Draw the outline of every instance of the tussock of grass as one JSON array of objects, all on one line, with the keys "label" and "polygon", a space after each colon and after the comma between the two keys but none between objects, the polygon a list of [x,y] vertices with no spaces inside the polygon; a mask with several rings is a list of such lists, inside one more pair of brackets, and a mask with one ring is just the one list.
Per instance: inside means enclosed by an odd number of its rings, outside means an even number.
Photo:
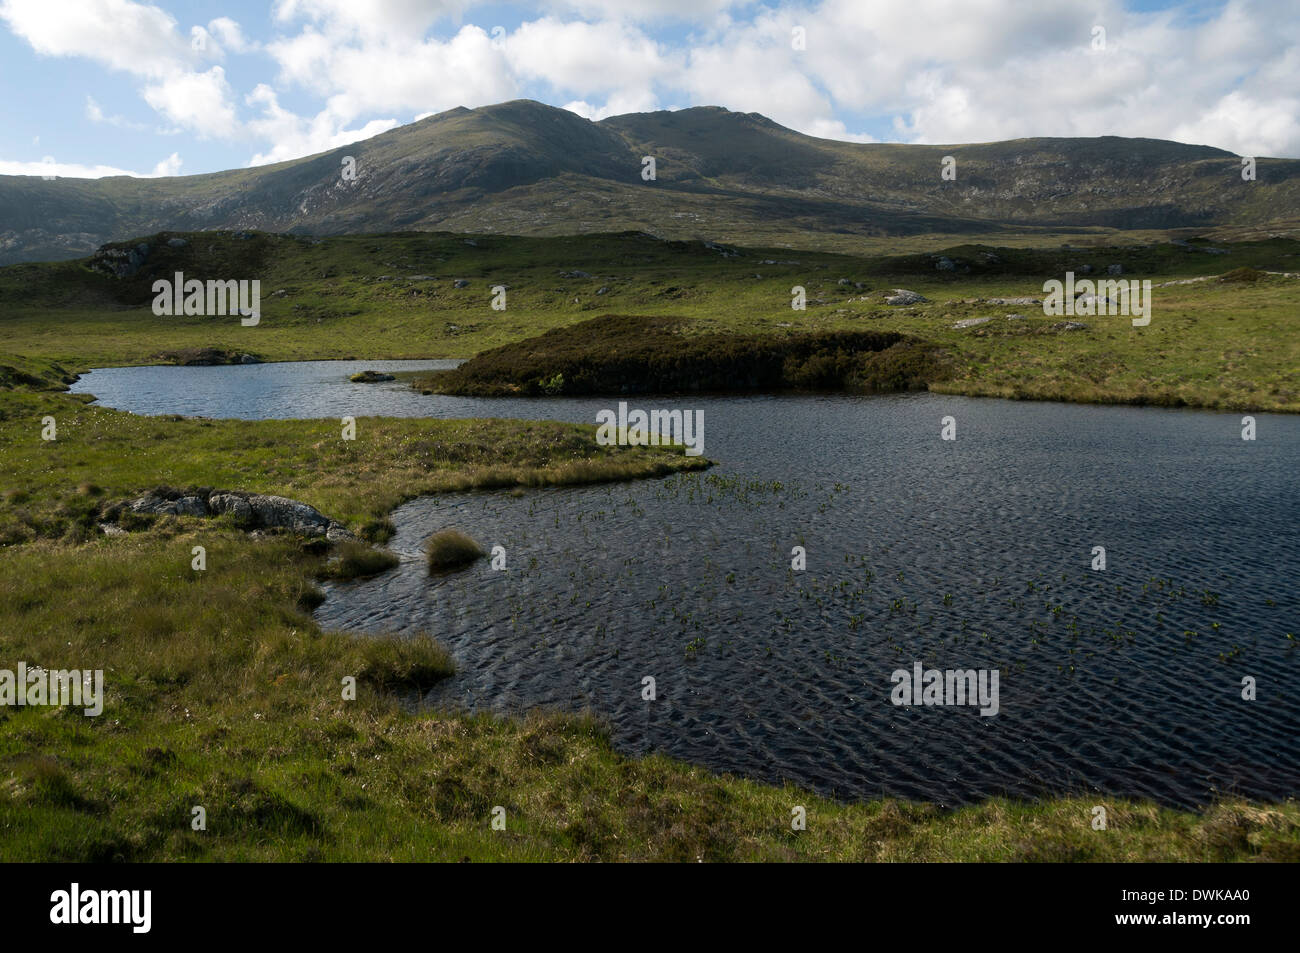
[{"label": "tussock of grass", "polygon": [[1248,266],[1243,266],[1231,270],[1220,276],[1218,280],[1225,283],[1242,282],[1253,283],[1267,277],[1264,272]]},{"label": "tussock of grass", "polygon": [[386,516],[380,519],[370,521],[361,526],[357,532],[360,537],[372,543],[381,544],[388,542],[396,532],[396,527],[392,520]]},{"label": "tussock of grass", "polygon": [[388,551],[374,548],[364,543],[353,541],[345,541],[336,545],[334,554],[326,561],[322,574],[330,578],[343,580],[373,576],[393,568],[399,564],[398,556]]},{"label": "tussock of grass", "polygon": [[461,568],[486,555],[486,551],[475,541],[463,532],[453,529],[444,529],[434,534],[425,544],[424,549],[430,572],[441,572]]},{"label": "tussock of grass", "polygon": [[362,649],[365,661],[358,678],[382,691],[398,689],[410,689],[426,691],[439,681],[454,674],[455,666],[448,652],[428,633],[422,632],[412,636],[392,636],[365,640]]}]

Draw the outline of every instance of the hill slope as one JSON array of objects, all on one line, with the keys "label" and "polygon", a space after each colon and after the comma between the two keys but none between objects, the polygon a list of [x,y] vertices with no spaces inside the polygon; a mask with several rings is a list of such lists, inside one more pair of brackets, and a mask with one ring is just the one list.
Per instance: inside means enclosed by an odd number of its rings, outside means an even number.
[{"label": "hill slope", "polygon": [[[1086,227],[1133,229],[1259,225],[1274,220],[1300,218],[1300,160],[1260,159],[1255,183],[1240,180],[1240,159],[1222,150],[1148,139],[1026,139],[997,143],[945,146],[847,143],[804,136],[757,115],[707,107],[620,116],[593,123],[564,110],[525,100],[474,109],[457,108],[330,152],[274,165],[210,174],[160,179],[109,178],[96,180],[0,176],[0,263],[78,257],[106,242],[164,230],[253,229],[330,235],[410,229],[545,235],[639,229],[665,237],[781,242],[821,248],[854,236],[937,234],[994,235]],[[956,181],[941,180],[941,160],[949,154],[956,159]],[[642,156],[656,157],[657,180],[642,180]],[[356,179],[344,182],[340,172],[348,155],[356,160]]]}]

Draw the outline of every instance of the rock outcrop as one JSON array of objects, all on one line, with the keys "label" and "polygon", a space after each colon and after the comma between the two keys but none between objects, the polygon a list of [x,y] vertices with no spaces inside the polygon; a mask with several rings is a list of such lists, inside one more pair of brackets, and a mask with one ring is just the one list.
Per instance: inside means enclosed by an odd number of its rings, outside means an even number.
[{"label": "rock outcrop", "polygon": [[894,289],[891,295],[887,296],[885,300],[888,305],[897,306],[904,306],[928,302],[928,299],[916,292],[905,289]]},{"label": "rock outcrop", "polygon": [[308,537],[322,537],[331,542],[356,538],[344,526],[324,515],[308,504],[280,496],[202,488],[190,491],[181,491],[163,487],[134,500],[114,505],[107,514],[111,522],[116,522],[124,511],[140,514],[204,517],[230,516],[239,527],[249,530],[281,530]]}]

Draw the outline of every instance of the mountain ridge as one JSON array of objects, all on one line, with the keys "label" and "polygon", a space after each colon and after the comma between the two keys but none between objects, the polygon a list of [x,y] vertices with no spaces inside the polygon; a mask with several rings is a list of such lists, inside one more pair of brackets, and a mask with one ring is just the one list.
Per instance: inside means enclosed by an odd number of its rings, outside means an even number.
[{"label": "mountain ridge", "polygon": [[[596,122],[529,99],[475,108],[457,107],[349,145],[273,165],[169,178],[45,179],[0,175],[0,263],[80,257],[111,241],[167,230],[259,230],[322,235],[403,230],[441,230],[528,235],[643,230],[663,237],[761,240],[812,247],[859,237],[940,233],[956,235],[1056,228],[1163,229],[1253,225],[1300,217],[1300,160],[1258,159],[1258,181],[1242,182],[1240,158],[1211,146],[1112,136],[1089,138],[1038,137],[970,144],[851,143],[803,135],[760,115],[711,106],[613,116]],[[941,160],[950,154],[956,161],[956,180],[941,179]],[[642,158],[655,156],[656,180],[642,180]],[[344,159],[355,158],[356,180],[342,179]]]}]

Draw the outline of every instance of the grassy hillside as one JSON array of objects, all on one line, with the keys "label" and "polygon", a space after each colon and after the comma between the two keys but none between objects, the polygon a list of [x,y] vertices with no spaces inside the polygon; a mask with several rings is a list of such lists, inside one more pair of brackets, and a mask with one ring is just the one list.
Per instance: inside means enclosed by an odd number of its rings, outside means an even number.
[{"label": "grassy hillside", "polygon": [[[930,246],[965,239],[1007,244],[1026,234],[1043,243],[1058,235],[1115,237],[1114,230],[1260,226],[1274,221],[1273,232],[1289,232],[1300,215],[1300,160],[1258,158],[1256,181],[1242,182],[1239,157],[1218,149],[1148,139],[1029,139],[970,145],[858,144],[806,137],[760,116],[710,107],[612,117],[597,123],[537,102],[516,101],[474,109],[455,109],[319,155],[256,168],[163,179],[110,178],[93,180],[0,176],[0,264],[84,255],[104,243],[162,230],[270,230],[330,235],[415,229],[541,235],[640,230],[673,239],[696,238],[847,251],[899,237],[924,237]],[[643,156],[655,156],[657,176],[651,183],[641,178]],[[940,178],[943,157],[956,160],[956,179]],[[355,159],[356,179],[342,178],[344,158]]]},{"label": "grassy hillside", "polygon": [[[169,247],[167,234],[146,239],[151,251],[136,275],[119,279],[102,272],[96,259],[0,267],[1,365],[55,381],[94,365],[175,362],[186,352],[207,347],[272,360],[338,357],[379,358],[467,357],[603,315],[669,319],[682,335],[757,335],[777,341],[810,333],[845,332],[906,335],[942,352],[946,372],[931,387],[953,393],[1289,411],[1300,410],[1300,337],[1296,325],[1300,243],[1282,238],[1227,243],[1198,240],[1119,246],[1020,248],[964,245],[933,252],[874,257],[664,241],[639,233],[551,238],[409,234],[312,239],[262,234],[184,233],[185,247]],[[1137,329],[1123,316],[1082,319],[1087,329],[1066,330],[1035,305],[995,303],[992,299],[1042,295],[1043,280],[1088,267],[1103,275],[1110,264],[1122,265],[1125,277],[1153,281],[1153,321]],[[180,270],[189,278],[256,278],[262,282],[262,322],[250,328],[229,317],[154,317],[151,282]],[[900,309],[884,299],[898,287],[915,290],[930,301]],[[1218,279],[1240,267],[1277,272],[1249,282]],[[807,309],[791,310],[791,288],[805,288]],[[506,286],[505,311],[492,308],[495,286]]]}]

